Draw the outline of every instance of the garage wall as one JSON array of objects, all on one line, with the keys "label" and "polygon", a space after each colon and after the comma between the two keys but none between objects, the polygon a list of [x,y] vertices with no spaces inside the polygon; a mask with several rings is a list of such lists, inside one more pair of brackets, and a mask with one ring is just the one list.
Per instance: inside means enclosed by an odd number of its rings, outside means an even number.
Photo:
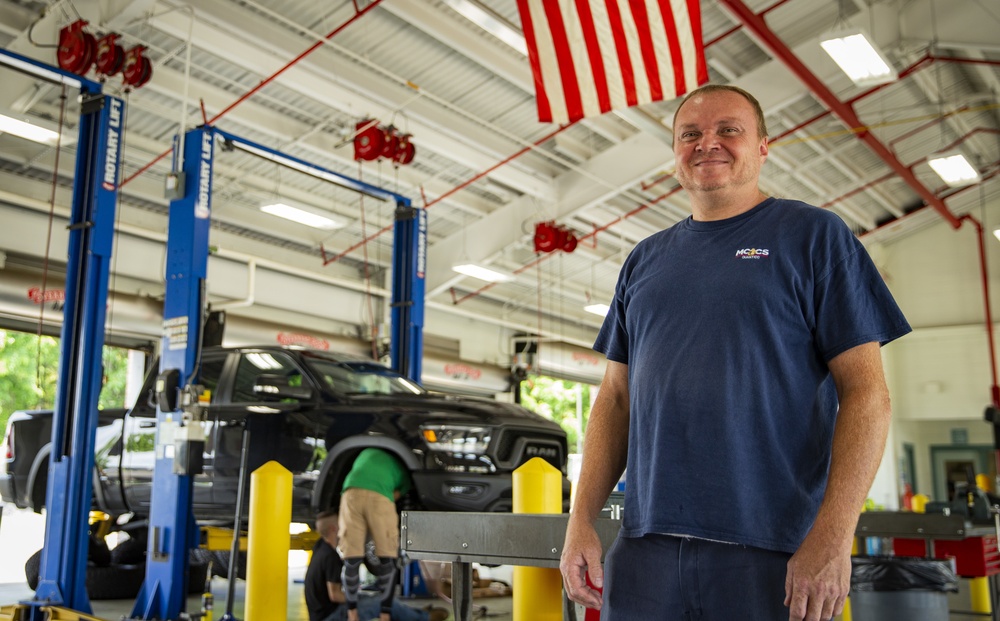
[{"label": "garage wall", "polygon": [[[915,331],[883,349],[894,412],[893,433],[881,468],[897,473],[905,442],[914,444],[917,480],[923,493],[931,493],[930,446],[951,444],[951,429],[962,428],[967,430],[969,444],[992,445],[992,429],[983,419],[984,408],[989,403],[991,379],[983,297],[975,229],[968,222],[956,231],[942,220],[898,242],[870,247],[870,252]],[[995,200],[973,214],[983,222],[987,234],[986,245],[995,340],[1000,344],[1000,242],[992,234],[993,229],[1000,228],[1000,204]],[[873,488],[873,497],[889,495],[884,485],[898,485],[898,476],[880,476],[879,487]]]}]

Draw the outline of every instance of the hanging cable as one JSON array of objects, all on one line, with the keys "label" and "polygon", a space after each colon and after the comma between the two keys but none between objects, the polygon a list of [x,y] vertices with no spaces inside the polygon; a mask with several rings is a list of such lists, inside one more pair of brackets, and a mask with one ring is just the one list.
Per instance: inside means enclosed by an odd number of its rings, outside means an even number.
[{"label": "hanging cable", "polygon": [[[365,299],[371,332],[370,344],[372,349],[372,357],[375,361],[379,360],[378,346],[378,327],[376,323],[375,318],[372,301],[370,267],[368,256],[368,247],[366,242],[363,247],[363,258],[365,289]],[[364,204],[364,193],[359,193],[359,203],[361,234],[363,239],[366,234],[366,222]],[[359,160],[358,165],[358,180],[362,180],[362,175],[363,169],[362,164]]]},{"label": "hanging cable", "polygon": [[50,206],[47,229],[45,252],[43,258],[42,281],[39,303],[40,309],[36,337],[36,386],[42,387],[41,353],[48,271],[56,198],[58,183],[62,135],[64,129],[65,111],[67,98],[66,93],[66,85],[62,84],[60,96],[60,109],[58,131],[55,147],[55,157],[51,187],[50,200]]}]

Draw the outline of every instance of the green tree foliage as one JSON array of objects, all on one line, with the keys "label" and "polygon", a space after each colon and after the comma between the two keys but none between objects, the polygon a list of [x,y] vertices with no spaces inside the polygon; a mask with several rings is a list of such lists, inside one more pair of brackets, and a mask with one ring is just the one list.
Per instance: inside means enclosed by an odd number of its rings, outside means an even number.
[{"label": "green tree foliage", "polygon": [[38,409],[51,408],[54,402],[58,371],[59,348],[57,339],[47,336],[42,336],[40,345],[37,335],[12,331],[0,330],[0,429],[6,429],[6,422],[11,412],[21,409]]},{"label": "green tree foliage", "polygon": [[[566,431],[570,452],[580,452],[581,431],[585,431],[591,407],[591,386],[584,384],[535,375],[528,378],[522,385],[521,401],[523,406],[541,415],[558,423]],[[578,412],[582,419],[578,421]]]},{"label": "green tree foliage", "polygon": [[99,399],[99,409],[128,407],[133,405],[125,402],[128,356],[128,349],[117,347],[105,346],[103,352],[104,380]]},{"label": "green tree foliage", "polygon": [[[12,411],[27,409],[51,409],[54,405],[59,368],[60,347],[59,339],[49,336],[42,336],[40,341],[38,335],[0,329],[0,433],[6,429],[7,419]],[[128,350],[116,347],[105,347],[103,356],[104,374],[104,384],[99,400],[99,407],[125,407],[124,401]]]}]

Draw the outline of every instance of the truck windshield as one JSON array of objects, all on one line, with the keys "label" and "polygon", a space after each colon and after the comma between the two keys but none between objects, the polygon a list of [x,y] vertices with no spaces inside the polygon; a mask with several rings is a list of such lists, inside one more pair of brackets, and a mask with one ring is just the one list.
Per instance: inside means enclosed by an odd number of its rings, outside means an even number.
[{"label": "truck windshield", "polygon": [[309,364],[326,385],[336,393],[349,395],[368,394],[426,394],[425,390],[414,382],[380,365],[362,362],[337,362],[312,358]]}]

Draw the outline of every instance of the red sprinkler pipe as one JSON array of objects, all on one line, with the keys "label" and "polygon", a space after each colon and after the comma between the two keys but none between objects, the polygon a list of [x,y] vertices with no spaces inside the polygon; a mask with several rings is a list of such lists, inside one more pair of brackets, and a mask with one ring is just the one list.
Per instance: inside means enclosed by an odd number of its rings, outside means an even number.
[{"label": "red sprinkler pipe", "polygon": [[[802,62],[768,26],[761,17],[755,14],[740,0],[720,0],[721,3],[730,8],[744,24],[751,31],[769,48],[774,55],[788,66],[790,70],[850,128],[860,128],[864,126],[852,108],[838,99]],[[949,210],[942,200],[921,183],[910,169],[903,165],[887,147],[881,143],[876,136],[867,130],[861,130],[857,135],[917,193],[957,230],[962,224]]]},{"label": "red sprinkler pipe", "polygon": [[[207,121],[207,126],[212,124],[237,106],[245,101],[258,92],[287,70],[309,55],[367,12],[382,2],[382,0],[372,0],[371,4],[362,9],[358,9],[355,3],[356,14],[315,43],[270,76],[263,80],[256,86],[244,94],[220,112]],[[120,183],[119,188],[123,187],[135,178],[146,172],[154,165],[172,152],[172,147],[156,157]]]},{"label": "red sprinkler pipe", "polygon": [[998,386],[998,376],[996,362],[996,354],[992,316],[991,311],[990,294],[984,233],[984,226],[973,216],[967,214],[962,216],[959,220],[971,222],[976,229],[980,263],[981,278],[984,298],[985,316],[992,382],[991,387],[991,400],[994,407],[1000,408],[1000,386]]},{"label": "red sprinkler pipe", "polygon": [[[681,186],[675,186],[674,188],[648,202],[643,204],[611,221],[578,238],[579,244],[590,238],[596,239],[597,234],[643,211],[653,205],[680,191]],[[498,283],[493,282],[486,285],[457,299],[454,288],[451,289],[453,304],[457,305],[488,290]],[[518,268],[513,273],[517,275],[557,254],[558,253],[548,253],[537,258],[533,261]]]},{"label": "red sprinkler pipe", "polygon": [[[577,123],[577,120],[560,127],[511,155],[449,190],[423,206],[428,209],[437,203],[484,177],[500,167],[548,140]],[[338,254],[328,259],[322,244],[320,248],[324,266],[336,261],[385,233],[392,230],[395,225],[388,225],[377,232],[355,244]]]}]

